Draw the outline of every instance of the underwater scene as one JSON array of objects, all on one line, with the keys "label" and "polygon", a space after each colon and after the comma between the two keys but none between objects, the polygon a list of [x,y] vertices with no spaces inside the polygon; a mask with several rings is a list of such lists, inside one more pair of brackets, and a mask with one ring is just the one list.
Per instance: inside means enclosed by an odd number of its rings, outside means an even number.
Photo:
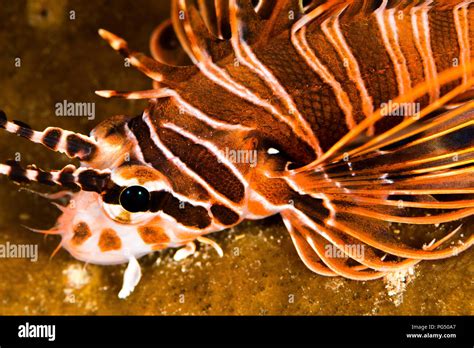
[{"label": "underwater scene", "polygon": [[429,8],[406,1],[295,1],[156,1],[0,0],[0,175],[0,315],[273,315],[298,316],[474,315],[473,259],[474,167],[473,106],[474,4],[460,1],[437,1]]}]

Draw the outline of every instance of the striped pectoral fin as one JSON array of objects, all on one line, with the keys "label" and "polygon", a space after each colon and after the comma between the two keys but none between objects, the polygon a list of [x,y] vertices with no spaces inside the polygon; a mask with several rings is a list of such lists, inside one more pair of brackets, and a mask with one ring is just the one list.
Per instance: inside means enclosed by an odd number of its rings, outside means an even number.
[{"label": "striped pectoral fin", "polygon": [[[469,248],[474,242],[474,236],[469,227],[474,214],[474,141],[472,137],[474,125],[474,101],[470,101],[445,111],[442,107],[452,98],[468,90],[474,81],[469,80],[467,84],[461,85],[420,111],[418,117],[408,118],[393,128],[371,138],[361,144],[356,143],[358,136],[382,116],[379,110],[371,117],[357,126],[345,137],[311,165],[287,171],[284,176],[289,185],[302,194],[323,200],[323,206],[327,209],[326,216],[316,214],[309,201],[296,207],[307,220],[304,228],[310,236],[317,231],[325,240],[342,247],[348,243],[363,245],[366,252],[364,258],[348,255],[361,264],[375,270],[386,271],[411,265],[422,259],[438,259],[452,256]],[[457,79],[463,72],[461,67],[440,75],[441,84]],[[414,100],[427,91],[427,85],[421,85],[399,100]],[[400,224],[399,235],[395,234],[390,224]],[[323,240],[314,238],[313,243],[316,250]],[[443,224],[439,228],[424,226]],[[403,233],[410,234],[409,238],[402,238]]]},{"label": "striped pectoral fin", "polygon": [[[399,124],[374,137],[362,145],[357,144],[358,138],[376,123],[384,117],[390,117],[395,112],[416,100],[429,91],[430,81],[420,84],[394,99],[391,105],[377,110],[369,117],[357,125],[314,162],[290,172],[291,175],[306,172],[336,163],[341,163],[345,158],[345,162],[367,152],[372,152],[372,157],[385,146],[401,141],[410,142],[414,145],[418,143],[411,137],[416,135],[420,137],[421,132],[428,128],[441,127],[447,127],[451,125],[450,120],[459,118],[459,109],[443,118],[436,118],[436,121],[419,121],[440,111],[447,103],[471,89],[474,84],[474,77],[465,83],[455,88],[427,106],[407,117]],[[436,77],[438,84],[442,86],[460,78],[466,70],[470,72],[474,70],[474,61],[465,66],[452,68],[443,72]],[[467,112],[472,109],[472,105],[467,102],[462,110]],[[441,131],[437,131],[438,137],[444,133]],[[427,141],[432,138],[426,137]],[[469,122],[465,126],[470,126]]]},{"label": "striped pectoral fin", "polygon": [[[432,229],[427,233],[426,228],[415,228],[412,225],[409,232],[402,225],[399,229],[391,228],[389,224],[384,217],[376,214],[372,215],[359,215],[357,210],[348,211],[336,204],[335,209],[342,212],[336,214],[327,221],[327,225],[363,242],[372,247],[388,254],[404,258],[418,260],[440,259],[454,256],[470,247],[474,242],[474,236],[468,225],[472,223],[472,217],[450,223],[437,230]],[[429,224],[434,223],[426,218],[425,223]],[[410,224],[408,219],[400,222]],[[381,207],[369,209],[372,210],[381,210]],[[398,216],[399,213],[393,213],[393,216]],[[406,210],[403,208],[395,208],[398,209]],[[414,217],[412,221],[417,221]]]},{"label": "striped pectoral fin", "polygon": [[[468,229],[474,214],[474,149],[472,137],[472,120],[470,126],[466,126],[463,117],[473,120],[472,111],[459,116],[461,127],[455,122],[445,127],[439,124],[419,137],[410,137],[408,142],[399,142],[383,151],[379,150],[352,157],[347,161],[338,162],[307,175],[297,175],[289,181],[302,192],[325,197],[325,206],[331,211],[320,228],[333,241],[349,236],[364,243],[369,247],[398,257],[417,260],[445,258],[456,254],[469,248],[474,242],[474,234]],[[412,237],[420,243],[413,245],[409,239],[400,240],[393,233],[388,223],[402,224],[400,230],[415,233]],[[373,269],[385,268],[383,264],[377,264],[376,259],[357,260]],[[445,224],[441,229],[414,226]],[[436,117],[429,122],[438,122]]]},{"label": "striped pectoral fin", "polygon": [[[314,272],[322,275],[331,276],[339,275],[348,278],[358,280],[367,280],[376,279],[382,277],[384,273],[370,269],[366,266],[357,261],[349,253],[353,252],[360,253],[363,247],[363,243],[355,244],[349,247],[345,245],[336,244],[325,234],[323,224],[321,211],[326,210],[320,205],[320,201],[315,199],[312,206],[308,206],[304,208],[305,212],[301,211],[297,208],[298,204],[295,204],[295,208],[286,210],[282,213],[283,219],[289,231],[298,253],[301,258],[307,267]],[[308,210],[314,211],[314,215],[309,218]],[[305,199],[305,205],[309,201]]]},{"label": "striped pectoral fin", "polygon": [[[40,169],[35,166],[30,166],[23,168],[17,161],[7,161],[7,164],[0,164],[0,174],[8,176],[13,181],[19,183],[25,183],[36,182],[48,185],[56,185],[71,189],[75,189],[79,188],[85,191],[97,192],[98,193],[102,192],[106,186],[110,183],[110,169],[100,170],[82,167],[77,169],[72,165],[68,165],[60,170],[55,170],[47,172]],[[53,196],[46,198],[55,199],[61,199],[61,194],[57,197]]]},{"label": "striped pectoral fin", "polygon": [[321,259],[318,255],[312,248],[304,237],[300,232],[300,231],[293,226],[291,216],[288,216],[288,214],[282,214],[284,222],[289,232],[296,249],[300,257],[305,265],[312,271],[318,274],[326,276],[337,276],[337,274],[328,267]]},{"label": "striped pectoral fin", "polygon": [[[388,272],[400,270],[413,266],[423,259],[439,259],[455,255],[471,246],[474,242],[473,233],[469,231],[469,224],[473,222],[471,217],[461,221],[447,224],[434,233],[428,233],[421,229],[412,229],[405,231],[396,228],[379,216],[361,216],[354,206],[348,208],[347,204],[332,200],[327,196],[323,205],[319,199],[307,199],[282,213],[283,218],[299,254],[305,264],[314,272],[324,275],[338,275],[357,280],[367,280],[380,278]],[[324,206],[330,206],[329,210]]]},{"label": "striped pectoral fin", "polygon": [[[399,140],[388,146],[358,155],[357,151],[345,161],[338,161],[307,174],[297,174],[289,178],[289,182],[301,192],[325,197],[326,207],[330,208],[331,213],[324,221],[324,225],[331,227],[326,233],[334,232],[356,238],[371,247],[399,257],[415,259],[434,259],[452,256],[470,247],[474,242],[474,236],[467,226],[474,213],[474,145],[471,135],[474,115],[470,110],[449,121],[445,113],[432,118],[428,121],[437,125],[415,136],[411,135],[404,141]],[[430,225],[450,223],[442,229],[428,228],[428,234],[425,226],[421,236],[430,236],[436,248],[429,250],[421,244],[429,245],[430,239],[414,246],[396,239],[390,229],[388,222],[412,226],[404,229],[417,229],[412,225]],[[440,117],[444,122],[438,124]]]}]

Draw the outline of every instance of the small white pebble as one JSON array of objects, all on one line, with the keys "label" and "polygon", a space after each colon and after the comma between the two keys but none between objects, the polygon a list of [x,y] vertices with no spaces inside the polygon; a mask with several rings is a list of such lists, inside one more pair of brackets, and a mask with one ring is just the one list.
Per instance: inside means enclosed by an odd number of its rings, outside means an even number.
[{"label": "small white pebble", "polygon": [[63,273],[67,279],[67,285],[72,288],[79,289],[89,283],[91,277],[83,265],[76,264],[72,264],[64,270],[63,269]]}]

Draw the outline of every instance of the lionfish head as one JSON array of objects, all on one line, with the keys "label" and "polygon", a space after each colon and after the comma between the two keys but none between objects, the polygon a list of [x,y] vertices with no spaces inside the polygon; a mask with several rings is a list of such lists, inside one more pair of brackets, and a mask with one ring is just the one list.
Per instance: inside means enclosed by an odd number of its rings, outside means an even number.
[{"label": "lionfish head", "polygon": [[131,257],[140,257],[152,251],[165,248],[173,244],[173,236],[166,233],[177,228],[159,212],[169,197],[167,179],[155,169],[137,159],[134,142],[128,133],[127,122],[129,118],[122,116],[115,116],[101,123],[88,136],[54,127],[48,127],[42,132],[33,130],[23,123],[16,121],[7,121],[5,114],[0,111],[0,127],[11,133],[24,137],[36,143],[40,143],[52,150],[63,153],[70,157],[79,159],[82,164],[78,167],[69,165],[60,170],[44,171],[35,166],[21,167],[16,161],[9,161],[5,164],[0,164],[0,173],[8,176],[14,181],[20,183],[36,182],[47,185],[59,186],[67,189],[58,193],[41,195],[52,200],[62,212],[55,225],[50,231],[32,230],[37,232],[60,235],[62,239],[60,245],[66,249],[76,258],[90,263],[103,264],[125,263]]}]

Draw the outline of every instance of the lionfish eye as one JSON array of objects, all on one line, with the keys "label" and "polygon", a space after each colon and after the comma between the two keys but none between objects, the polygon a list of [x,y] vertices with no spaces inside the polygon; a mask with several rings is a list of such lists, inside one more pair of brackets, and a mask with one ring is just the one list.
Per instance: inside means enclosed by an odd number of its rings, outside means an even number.
[{"label": "lionfish eye", "polygon": [[145,188],[141,186],[129,186],[122,191],[120,195],[119,201],[122,207],[126,210],[132,213],[147,211],[149,208],[150,199],[150,195],[149,191]]}]

